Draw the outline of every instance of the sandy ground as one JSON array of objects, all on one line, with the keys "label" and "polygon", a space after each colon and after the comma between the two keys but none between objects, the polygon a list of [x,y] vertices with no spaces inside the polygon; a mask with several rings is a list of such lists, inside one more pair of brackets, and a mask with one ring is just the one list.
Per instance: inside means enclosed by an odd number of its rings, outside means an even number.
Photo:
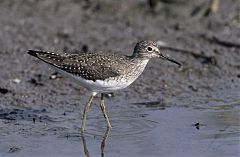
[{"label": "sandy ground", "polygon": [[[157,1],[155,5],[149,5],[148,1],[141,0],[137,1],[125,0],[114,1],[106,0],[95,1],[91,0],[82,1],[72,0],[67,1],[61,0],[0,0],[0,7],[0,133],[0,155],[11,156],[41,156],[41,149],[48,149],[46,155],[54,156],[65,155],[60,152],[54,154],[50,153],[56,145],[59,150],[65,148],[69,151],[71,156],[78,156],[78,152],[58,143],[66,142],[65,137],[73,136],[79,137],[78,132],[80,127],[83,105],[90,93],[85,89],[57,73],[47,65],[30,56],[25,52],[29,49],[45,50],[62,53],[83,53],[95,51],[111,52],[130,55],[137,41],[147,39],[167,43],[169,47],[162,47],[162,52],[175,58],[182,63],[183,67],[179,68],[172,64],[161,60],[152,60],[148,65],[142,76],[128,88],[114,93],[114,96],[107,99],[106,103],[115,128],[111,132],[113,139],[111,143],[111,149],[106,154],[118,156],[145,156],[143,152],[137,155],[134,151],[127,153],[129,148],[141,151],[134,146],[138,138],[143,136],[147,139],[156,137],[160,140],[164,140],[171,136],[169,144],[164,146],[159,150],[154,147],[154,152],[151,156],[167,154],[172,143],[177,143],[173,137],[178,137],[177,128],[171,126],[184,126],[181,134],[185,135],[195,122],[199,122],[197,114],[200,114],[205,123],[216,124],[204,116],[206,111],[212,113],[217,110],[221,110],[219,117],[223,117],[224,125],[213,129],[214,134],[223,128],[225,134],[231,134],[230,147],[221,147],[222,152],[206,150],[206,155],[218,155],[225,152],[227,156],[236,156],[239,143],[239,116],[240,94],[240,4],[238,0],[220,1],[217,13],[208,13],[208,0],[194,1],[175,0],[179,3],[165,3]],[[87,131],[90,137],[91,148],[95,151],[95,136],[102,136],[104,128],[104,121],[97,105],[91,108],[92,112],[89,116],[90,121],[87,125]],[[185,154],[186,146],[179,150],[180,155],[196,155],[195,152],[202,152],[196,147]],[[155,112],[161,112],[169,107],[171,112],[167,111],[165,117],[165,123],[161,121],[162,116],[154,119]],[[168,127],[165,131],[171,130],[171,134],[165,134],[161,138],[156,132],[160,131],[162,126]],[[187,126],[172,124],[173,120],[183,122],[187,118]],[[130,148],[123,138],[113,138],[118,137],[129,137],[132,141]],[[74,145],[84,140],[80,139],[70,141],[67,145]],[[118,139],[126,145],[121,149],[116,146]],[[39,140],[40,146],[32,146],[35,140]],[[159,142],[147,141],[149,145],[159,144]],[[194,110],[195,115],[185,110]],[[205,130],[208,134],[212,127]],[[215,115],[213,119],[218,119],[218,114]],[[181,117],[186,113],[189,117]],[[151,152],[151,147],[145,150]],[[178,156],[174,152],[171,156]],[[230,127],[230,131],[224,127]],[[32,147],[37,149],[28,150]],[[229,135],[224,138],[228,140]],[[94,103],[98,103],[97,98]],[[179,51],[169,50],[174,49]]]}]

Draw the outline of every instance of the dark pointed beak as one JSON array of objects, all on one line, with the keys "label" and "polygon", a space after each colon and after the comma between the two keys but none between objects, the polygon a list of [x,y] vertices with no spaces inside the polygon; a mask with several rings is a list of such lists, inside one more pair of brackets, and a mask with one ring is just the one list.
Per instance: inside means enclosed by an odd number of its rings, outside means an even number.
[{"label": "dark pointed beak", "polygon": [[160,58],[161,58],[165,60],[167,60],[176,64],[180,66],[181,66],[181,63],[180,63],[174,59],[167,56],[165,56],[162,54],[160,54]]}]

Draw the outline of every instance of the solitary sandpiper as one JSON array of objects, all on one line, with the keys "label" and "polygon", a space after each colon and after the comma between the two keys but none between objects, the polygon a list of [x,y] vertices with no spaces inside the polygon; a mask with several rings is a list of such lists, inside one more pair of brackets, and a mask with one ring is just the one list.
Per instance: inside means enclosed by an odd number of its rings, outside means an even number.
[{"label": "solitary sandpiper", "polygon": [[42,51],[29,50],[28,53],[33,56],[49,64],[58,69],[65,74],[72,77],[79,82],[79,84],[91,91],[91,95],[87,103],[84,108],[82,124],[81,131],[83,132],[85,127],[87,111],[88,113],[90,106],[93,99],[96,94],[101,93],[100,107],[102,111],[108,127],[110,128],[111,126],[106,110],[104,102],[104,98],[103,93],[117,90],[122,89],[127,87],[137,79],[141,74],[145,68],[150,58],[161,58],[172,62],[181,66],[181,64],[175,60],[169,57],[163,55],[158,48],[157,43],[152,41],[141,41],[137,43],[131,56],[120,55],[114,54],[98,54],[94,53],[80,54],[68,54],[62,55],[50,52]]}]

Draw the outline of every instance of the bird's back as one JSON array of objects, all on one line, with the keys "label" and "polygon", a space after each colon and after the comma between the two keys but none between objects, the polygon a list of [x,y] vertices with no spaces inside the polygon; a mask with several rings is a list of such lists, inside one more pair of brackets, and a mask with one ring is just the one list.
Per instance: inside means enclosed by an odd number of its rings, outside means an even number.
[{"label": "bird's back", "polygon": [[99,80],[104,80],[110,77],[116,77],[120,75],[124,69],[126,69],[127,65],[129,61],[126,56],[108,55],[90,53],[86,54],[79,54],[61,55],[49,52],[41,51],[37,51],[29,50],[28,52],[29,54],[38,58],[43,61],[64,71],[83,78],[86,79],[94,81]]},{"label": "bird's back", "polygon": [[33,56],[38,58],[43,61],[55,67],[61,71],[71,76],[80,81],[83,86],[88,89],[92,91],[102,92],[103,91],[110,91],[124,88],[131,84],[142,72],[148,62],[144,61],[134,60],[127,56],[121,56],[114,54],[107,54],[109,55],[91,53],[85,54],[81,54],[61,55],[49,52],[29,50],[28,53]]}]

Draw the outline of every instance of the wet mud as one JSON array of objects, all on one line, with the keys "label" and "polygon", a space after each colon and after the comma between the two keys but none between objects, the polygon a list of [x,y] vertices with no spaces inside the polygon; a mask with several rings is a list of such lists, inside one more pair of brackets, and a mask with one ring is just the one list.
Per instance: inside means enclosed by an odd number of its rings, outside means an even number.
[{"label": "wet mud", "polygon": [[[239,119],[240,103],[240,25],[239,14],[240,4],[238,0],[219,1],[219,4],[211,5],[211,1],[160,0],[116,1],[103,0],[97,1],[90,0],[82,1],[72,0],[68,1],[58,0],[47,1],[29,0],[0,0],[0,128],[0,156],[7,157],[32,156],[36,157],[49,156],[124,156],[128,157],[185,156],[239,156],[240,138],[240,123]],[[86,132],[81,135],[80,130],[83,108],[90,93],[70,79],[66,78],[47,65],[30,56],[25,52],[29,49],[56,51],[60,53],[82,53],[100,51],[130,55],[137,41],[147,39],[157,41],[163,53],[175,58],[184,65],[180,68],[168,62],[156,59],[151,60],[146,69],[139,79],[126,89],[105,95],[107,108],[113,128],[109,130],[105,127],[105,122],[99,107],[99,96],[96,97],[87,118]]]}]

